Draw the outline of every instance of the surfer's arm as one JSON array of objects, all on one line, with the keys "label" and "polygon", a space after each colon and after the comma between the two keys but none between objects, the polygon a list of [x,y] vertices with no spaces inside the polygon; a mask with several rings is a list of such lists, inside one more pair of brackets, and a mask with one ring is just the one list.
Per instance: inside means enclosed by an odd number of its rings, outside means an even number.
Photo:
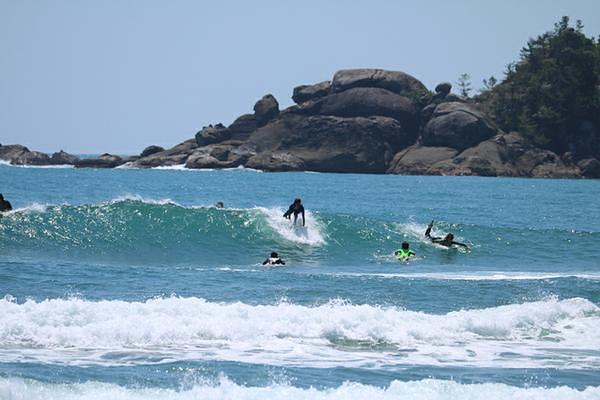
[{"label": "surfer's arm", "polygon": [[276,263],[278,264],[285,265],[285,261],[284,261],[281,259],[279,259]]},{"label": "surfer's arm", "polygon": [[267,260],[263,261],[262,265],[265,265],[269,263],[269,259],[265,259]]},{"label": "surfer's arm", "polygon": [[283,215],[284,218],[290,219],[291,215],[293,211],[293,205],[288,208],[288,209]]},{"label": "surfer's arm", "polygon": [[465,244],[459,242],[453,241],[452,244],[454,245],[461,246],[467,249],[468,249],[468,246]]},{"label": "surfer's arm", "polygon": [[303,226],[305,226],[305,212],[303,207],[302,209],[302,214]]}]

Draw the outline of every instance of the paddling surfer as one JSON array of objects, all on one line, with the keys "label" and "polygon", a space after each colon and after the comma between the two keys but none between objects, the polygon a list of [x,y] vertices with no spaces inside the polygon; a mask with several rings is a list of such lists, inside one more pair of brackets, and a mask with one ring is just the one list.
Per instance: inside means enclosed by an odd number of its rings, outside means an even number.
[{"label": "paddling surfer", "polygon": [[447,247],[452,247],[453,245],[460,246],[464,247],[464,248],[468,249],[468,245],[458,242],[454,241],[454,236],[452,233],[448,233],[445,237],[435,237],[431,236],[431,230],[433,226],[434,221],[431,221],[426,230],[425,235],[432,242]]}]

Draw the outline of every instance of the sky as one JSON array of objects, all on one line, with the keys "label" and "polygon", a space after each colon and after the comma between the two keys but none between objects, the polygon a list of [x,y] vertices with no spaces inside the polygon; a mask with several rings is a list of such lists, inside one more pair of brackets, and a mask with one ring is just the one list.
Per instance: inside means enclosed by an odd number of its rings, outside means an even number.
[{"label": "sky", "polygon": [[419,79],[431,90],[440,82],[455,82],[461,73],[470,73],[474,88],[480,88],[482,79],[492,76],[501,77],[506,65],[518,59],[519,52],[529,39],[549,30],[564,15],[583,20],[586,35],[598,37],[600,33],[600,0],[406,1],[315,1],[311,0],[291,1],[81,0],[0,0],[0,144],[23,144],[34,150],[49,152],[64,150],[75,154],[96,153],[137,154],[149,144],[170,147],[191,137],[205,125],[218,123],[229,124],[239,115],[252,112],[253,104],[267,93],[274,94],[282,108],[292,105],[291,94],[295,86],[329,80],[337,70],[351,68],[380,68],[404,71]]}]

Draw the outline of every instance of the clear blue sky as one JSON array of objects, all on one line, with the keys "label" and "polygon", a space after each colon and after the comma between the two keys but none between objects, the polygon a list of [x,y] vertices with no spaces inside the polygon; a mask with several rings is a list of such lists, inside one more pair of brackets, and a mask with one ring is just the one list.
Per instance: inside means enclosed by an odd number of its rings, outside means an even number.
[{"label": "clear blue sky", "polygon": [[54,0],[0,0],[0,144],[20,143],[37,150],[54,151],[61,149],[76,153],[138,153],[148,144],[171,146],[194,135],[203,125],[220,122],[228,124],[241,114],[251,112],[254,102],[267,92],[275,95],[282,107],[290,106],[293,86],[330,79],[335,71],[342,68],[373,67],[405,71],[418,78],[431,89],[441,81],[455,82],[460,73],[469,73],[476,87],[489,75],[501,76],[506,64],[517,59],[519,51],[529,38],[551,29],[563,14],[584,21],[586,35],[600,35],[600,0],[515,1],[443,1],[250,1]]}]

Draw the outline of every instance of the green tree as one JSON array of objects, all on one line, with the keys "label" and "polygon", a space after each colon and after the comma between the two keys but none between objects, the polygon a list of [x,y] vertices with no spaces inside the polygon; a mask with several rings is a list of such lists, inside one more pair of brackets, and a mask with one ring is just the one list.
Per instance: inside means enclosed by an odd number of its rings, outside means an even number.
[{"label": "green tree", "polygon": [[490,91],[494,89],[498,82],[496,78],[494,76],[490,76],[490,78],[488,79],[483,79],[482,82],[484,86],[484,91]]},{"label": "green tree", "polygon": [[464,98],[468,98],[470,93],[472,89],[471,86],[470,75],[466,73],[462,73],[459,77],[456,83],[459,89],[460,96]]},{"label": "green tree", "polygon": [[568,151],[574,151],[578,157],[600,154],[600,44],[593,38],[587,38],[582,31],[584,25],[578,20],[575,28],[570,27],[568,17],[564,17],[555,25],[554,30],[530,40],[522,50],[518,62],[507,66],[503,82],[490,89],[492,94],[486,98],[492,103],[490,107],[497,121],[504,130],[516,130],[527,136],[537,145],[548,148],[561,154]]}]

